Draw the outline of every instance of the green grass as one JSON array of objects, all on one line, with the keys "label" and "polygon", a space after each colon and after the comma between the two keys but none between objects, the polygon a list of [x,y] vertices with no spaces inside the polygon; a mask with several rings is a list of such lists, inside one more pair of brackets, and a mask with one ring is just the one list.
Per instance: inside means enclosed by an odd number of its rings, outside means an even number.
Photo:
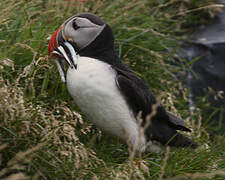
[{"label": "green grass", "polygon": [[[202,0],[197,1],[161,0],[137,1],[133,0],[103,1],[87,1],[83,2],[73,1],[46,0],[46,1],[5,0],[0,2],[0,148],[0,178],[49,179],[165,179],[224,179],[223,171],[225,167],[224,153],[225,143],[223,136],[215,136],[211,139],[203,126],[202,117],[199,109],[191,116],[188,111],[187,91],[176,78],[175,74],[184,71],[182,67],[172,67],[173,57],[177,45],[177,41],[185,38],[185,34],[189,33],[199,24],[207,22],[210,15],[216,10],[212,8],[202,8],[195,10],[200,7],[205,7],[213,2]],[[131,160],[127,146],[100,131],[82,114],[69,95],[65,86],[61,81],[53,61],[48,58],[47,51],[48,39],[63,22],[69,17],[80,12],[90,12],[95,13],[104,19],[113,29],[116,40],[116,49],[126,65],[130,67],[144,79],[156,96],[160,98],[166,109],[184,118],[187,125],[193,129],[193,133],[189,135],[201,144],[201,148],[194,151],[189,149],[166,149],[163,153],[157,154],[149,153]]]}]

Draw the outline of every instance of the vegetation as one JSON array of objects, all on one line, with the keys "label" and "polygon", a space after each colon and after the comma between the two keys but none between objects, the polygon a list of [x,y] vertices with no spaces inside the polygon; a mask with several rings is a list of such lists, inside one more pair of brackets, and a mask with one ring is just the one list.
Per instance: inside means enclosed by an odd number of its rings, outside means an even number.
[{"label": "vegetation", "polygon": [[[13,179],[158,179],[224,179],[225,173],[225,161],[224,157],[225,139],[221,136],[210,137],[202,124],[202,116],[200,110],[196,109],[192,115],[188,110],[188,92],[177,77],[177,73],[182,73],[188,65],[174,66],[174,54],[178,42],[182,39],[198,25],[206,22],[219,8],[209,0],[187,0],[183,1],[177,0],[120,0],[116,1],[92,0],[81,1],[69,0],[38,0],[34,1],[22,0],[5,0],[0,2],[0,149],[0,178]],[[132,158],[126,145],[122,144],[115,139],[105,134],[95,127],[82,113],[72,100],[60,78],[52,59],[48,58],[47,52],[48,40],[58,27],[69,17],[80,12],[90,12],[99,15],[112,27],[116,40],[116,48],[123,61],[145,80],[155,94],[162,102],[166,109],[183,118],[188,127],[192,127],[193,133],[187,134],[202,146],[197,150],[185,149],[163,148],[163,152],[158,154],[148,153],[140,157]]]}]

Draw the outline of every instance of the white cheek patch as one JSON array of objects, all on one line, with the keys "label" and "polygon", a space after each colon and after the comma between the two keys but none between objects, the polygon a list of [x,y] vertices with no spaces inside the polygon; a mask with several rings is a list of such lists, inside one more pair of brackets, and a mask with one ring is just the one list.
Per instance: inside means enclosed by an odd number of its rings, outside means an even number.
[{"label": "white cheek patch", "polygon": [[83,48],[87,46],[93,42],[98,36],[102,31],[104,29],[105,25],[103,26],[96,27],[80,28],[76,33],[76,39],[73,41],[81,48]]},{"label": "white cheek patch", "polygon": [[[89,20],[85,18],[75,17],[66,23],[64,28],[63,29],[63,36],[68,37],[70,37],[70,42],[71,40],[72,39],[75,44],[80,48],[84,48],[94,41],[101,32],[102,32],[106,25],[105,24],[101,26],[93,23]],[[73,22],[75,18],[77,24],[80,28],[76,30],[73,27]]]}]

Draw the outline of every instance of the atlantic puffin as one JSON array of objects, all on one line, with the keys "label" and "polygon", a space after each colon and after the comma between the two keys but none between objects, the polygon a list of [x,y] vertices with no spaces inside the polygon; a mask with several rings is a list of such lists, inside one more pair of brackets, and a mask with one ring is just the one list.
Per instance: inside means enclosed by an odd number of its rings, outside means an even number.
[{"label": "atlantic puffin", "polygon": [[199,145],[177,131],[192,131],[185,126],[183,120],[166,111],[163,107],[156,99],[144,81],[133,72],[126,66],[122,62],[114,48],[114,36],[111,27],[107,24],[99,17],[93,14],[87,13],[81,13],[66,20],[51,37],[48,47],[48,52],[51,57],[55,59],[62,81],[65,83],[70,94],[78,106],[95,125],[105,132],[117,137],[131,146],[134,151],[142,152],[153,151],[155,150],[154,142],[159,142],[164,145],[179,147],[188,147],[195,148]]}]

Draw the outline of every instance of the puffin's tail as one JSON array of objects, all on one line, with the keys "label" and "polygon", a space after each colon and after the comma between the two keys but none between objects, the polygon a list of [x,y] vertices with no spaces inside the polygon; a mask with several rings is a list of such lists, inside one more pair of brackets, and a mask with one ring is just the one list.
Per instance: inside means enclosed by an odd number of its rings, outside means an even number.
[{"label": "puffin's tail", "polygon": [[[168,145],[178,147],[186,147],[197,148],[198,146],[198,144],[192,141],[192,140],[185,136],[177,132],[175,133],[174,133],[173,137],[169,140]],[[168,112],[167,113],[167,114],[169,118],[170,126],[172,126],[172,129],[184,131],[189,132],[191,132],[191,130],[186,127],[183,120]]]},{"label": "puffin's tail", "polygon": [[187,137],[177,132],[173,137],[171,137],[167,144],[171,146],[178,147],[189,147],[194,149],[198,147],[198,144]]},{"label": "puffin's tail", "polygon": [[[176,132],[173,137],[169,140],[168,145],[172,146],[181,147],[186,147],[197,148],[198,146],[198,144],[192,141],[192,140],[185,136],[177,132]],[[168,112],[167,111],[167,115],[169,116],[169,122],[171,123],[170,125],[177,130],[185,131],[190,132],[192,131],[186,127],[185,128],[184,121],[184,120],[179,118]]]},{"label": "puffin's tail", "polygon": [[191,132],[191,130],[186,127],[185,128],[184,122],[183,120],[177,117],[172,114],[167,112],[167,117],[168,117],[167,121],[160,120],[160,118],[153,118],[152,121],[151,127],[150,127],[148,132],[151,134],[151,139],[154,140],[161,142],[163,144],[176,147],[189,147],[193,148],[193,149],[198,147],[198,144],[194,142],[190,139],[184,135],[178,132],[177,130]]}]

